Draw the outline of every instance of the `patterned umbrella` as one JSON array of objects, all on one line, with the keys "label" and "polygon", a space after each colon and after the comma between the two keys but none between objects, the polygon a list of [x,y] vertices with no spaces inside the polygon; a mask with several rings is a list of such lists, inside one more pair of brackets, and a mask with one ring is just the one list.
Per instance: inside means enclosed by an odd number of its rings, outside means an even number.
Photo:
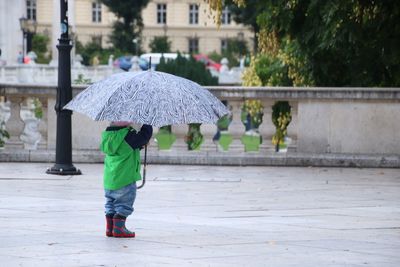
[{"label": "patterned umbrella", "polygon": [[140,72],[127,72],[115,74],[88,87],[68,103],[64,108],[84,114],[97,121],[101,120],[116,121],[129,121],[137,123],[152,125],[158,127],[175,124],[202,123],[216,123],[219,118],[229,113],[224,104],[207,90],[203,88],[198,84],[189,80],[170,74],[151,70]]}]

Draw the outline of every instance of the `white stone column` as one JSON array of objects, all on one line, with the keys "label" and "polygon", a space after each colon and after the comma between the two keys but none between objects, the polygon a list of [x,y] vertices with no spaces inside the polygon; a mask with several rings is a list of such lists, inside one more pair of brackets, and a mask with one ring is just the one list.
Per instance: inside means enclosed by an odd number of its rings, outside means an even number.
[{"label": "white stone column", "polygon": [[237,151],[242,152],[244,151],[244,147],[240,140],[241,136],[243,135],[245,131],[245,127],[241,121],[241,107],[243,103],[243,100],[229,100],[228,103],[231,107],[232,109],[231,111],[233,115],[232,121],[228,129],[229,133],[232,135],[233,139],[232,143],[230,146],[229,151]]},{"label": "white stone column", "polygon": [[19,97],[12,96],[7,98],[10,102],[10,116],[5,125],[8,132],[10,136],[10,138],[6,140],[5,147],[8,148],[23,148],[23,143],[20,137],[23,132],[24,128],[24,123],[21,118],[20,114],[21,108],[21,103],[23,99],[24,98],[20,97]]}]

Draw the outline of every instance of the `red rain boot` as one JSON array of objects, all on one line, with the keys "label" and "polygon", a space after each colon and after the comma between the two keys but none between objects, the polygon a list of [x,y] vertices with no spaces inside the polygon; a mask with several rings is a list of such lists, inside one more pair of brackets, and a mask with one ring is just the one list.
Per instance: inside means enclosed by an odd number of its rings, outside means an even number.
[{"label": "red rain boot", "polygon": [[132,232],[128,230],[125,226],[126,217],[119,215],[118,214],[114,216],[113,221],[113,227],[112,234],[114,237],[121,238],[134,238],[135,236],[135,232]]},{"label": "red rain boot", "polygon": [[112,234],[113,228],[113,215],[106,215],[106,236],[109,237],[113,237],[113,232]]}]

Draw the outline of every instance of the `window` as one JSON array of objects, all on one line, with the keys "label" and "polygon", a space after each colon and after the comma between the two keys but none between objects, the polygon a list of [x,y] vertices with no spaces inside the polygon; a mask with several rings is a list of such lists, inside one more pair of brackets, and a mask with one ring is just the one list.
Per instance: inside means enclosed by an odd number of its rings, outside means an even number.
[{"label": "window", "polygon": [[167,8],[166,4],[157,4],[157,23],[160,24],[166,24],[166,16]]},{"label": "window", "polygon": [[227,51],[228,45],[228,40],[226,39],[222,39],[221,42],[221,52],[225,51],[226,49]]},{"label": "window", "polygon": [[196,4],[190,4],[189,7],[189,24],[198,24],[199,10],[199,6]]},{"label": "window", "polygon": [[199,46],[199,39],[197,38],[190,38],[189,41],[189,53],[197,53],[199,49],[198,50]]},{"label": "window", "polygon": [[231,13],[228,7],[225,7],[222,11],[221,19],[221,23],[225,25],[227,25],[231,23]]},{"label": "window", "polygon": [[100,4],[97,0],[96,2],[92,2],[92,22],[97,23],[101,23],[102,10],[101,9],[101,2]]},{"label": "window", "polygon": [[36,21],[36,0],[28,0],[26,1],[27,13],[27,19],[28,19]]}]

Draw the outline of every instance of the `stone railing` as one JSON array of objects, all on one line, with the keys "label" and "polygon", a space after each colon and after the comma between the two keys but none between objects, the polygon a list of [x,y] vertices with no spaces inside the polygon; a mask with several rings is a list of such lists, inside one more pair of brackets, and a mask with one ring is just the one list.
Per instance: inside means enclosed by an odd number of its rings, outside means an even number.
[{"label": "stone railing", "polygon": [[[58,66],[53,66],[41,64],[17,64],[19,65],[0,66],[0,83],[36,84],[44,84],[55,85],[57,84],[58,70]],[[94,67],[89,67],[78,64],[71,68],[71,77],[72,83],[80,79],[90,79],[90,82],[96,82],[114,73],[122,72],[122,70],[113,66],[101,65]]]},{"label": "stone railing", "polygon": [[[57,84],[58,70],[58,66],[32,63],[34,64],[20,64],[0,66],[0,83],[32,84],[42,84],[55,85]],[[96,82],[115,73],[124,72],[121,69],[112,65],[84,66],[80,62],[76,62],[71,68],[71,77],[72,83],[82,83],[82,81],[88,79],[92,82]],[[243,71],[243,67],[236,67],[229,69],[227,62],[223,62],[222,67],[220,72],[210,69],[209,70],[213,76],[218,77],[218,81],[220,85],[234,85],[241,84],[241,78]],[[137,62],[132,62],[134,71],[141,71]]]},{"label": "stone railing", "polygon": [[[271,120],[272,106],[276,101],[284,100],[288,101],[292,108],[292,121],[288,126],[287,151],[299,153],[338,153],[354,155],[361,154],[400,155],[400,123],[397,123],[397,118],[400,114],[400,88],[324,88],[260,87],[208,87],[210,91],[220,99],[228,101],[232,111],[233,119],[228,130],[233,140],[227,152],[245,152],[245,147],[240,139],[245,133],[245,128],[241,120],[241,107],[246,99],[260,99],[264,107],[264,115],[263,122],[258,129],[263,141],[257,153],[261,156],[265,153],[274,152],[275,148],[271,141],[275,128]],[[54,109],[56,93],[56,87],[47,85],[18,84],[0,84],[0,96],[4,100],[0,107],[0,119],[6,120],[5,127],[12,137],[5,144],[5,149],[26,148],[24,149],[54,150],[56,133],[56,115]],[[99,137],[102,130],[107,126],[107,122],[95,122],[83,115],[74,112],[72,119],[72,142],[74,150],[97,150],[99,145]],[[211,153],[222,149],[212,140],[218,128],[214,125],[201,125],[201,131],[204,136],[204,141],[200,150]],[[170,151],[186,151],[187,147],[184,138],[188,130],[188,125],[172,126],[172,131],[177,138]],[[32,98],[38,99],[42,103],[43,117],[37,121],[32,114]],[[85,88],[85,86],[75,86],[72,91],[76,94]],[[156,150],[157,145],[154,141],[150,143]]]}]

